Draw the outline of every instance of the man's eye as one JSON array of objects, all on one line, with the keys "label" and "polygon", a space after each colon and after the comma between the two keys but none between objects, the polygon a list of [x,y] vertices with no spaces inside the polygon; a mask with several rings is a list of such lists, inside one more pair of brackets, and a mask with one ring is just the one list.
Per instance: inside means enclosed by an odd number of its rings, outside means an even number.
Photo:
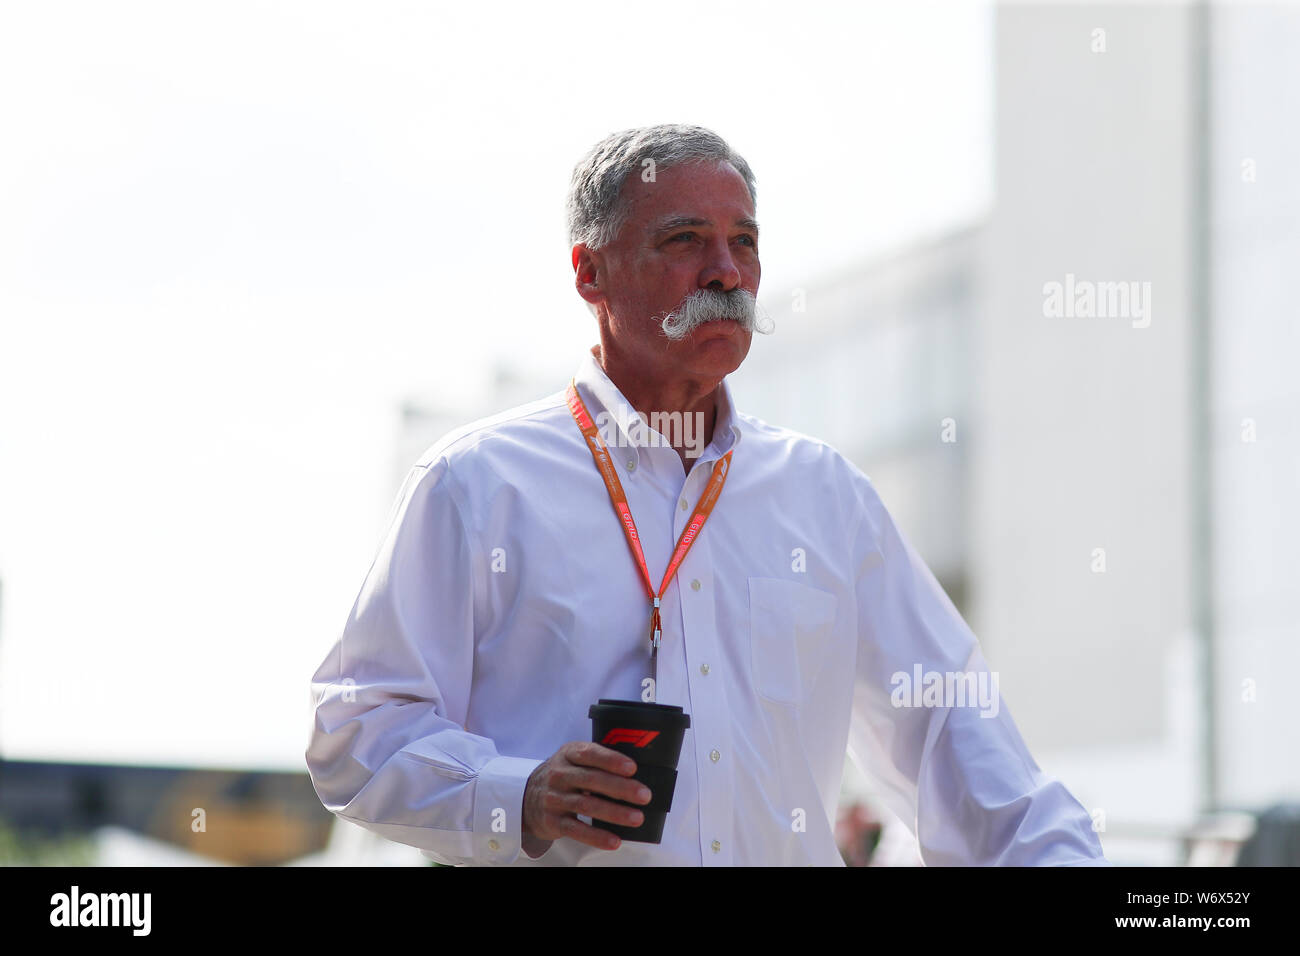
[{"label": "man's eye", "polygon": [[752,236],[746,234],[739,237],[740,240],[746,243],[751,246],[756,246],[756,239]]},{"label": "man's eye", "polygon": [[691,232],[683,232],[685,233],[680,233],[672,237],[672,241],[676,241],[678,240],[685,239],[689,240],[694,238],[695,234]]}]

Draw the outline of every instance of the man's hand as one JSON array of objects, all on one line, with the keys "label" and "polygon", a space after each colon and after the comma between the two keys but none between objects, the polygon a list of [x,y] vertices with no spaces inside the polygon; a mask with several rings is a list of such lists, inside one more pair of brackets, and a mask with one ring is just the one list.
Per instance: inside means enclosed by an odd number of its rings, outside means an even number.
[{"label": "man's hand", "polygon": [[645,804],[652,798],[649,789],[630,777],[637,769],[634,761],[612,749],[589,741],[567,743],[534,770],[527,781],[523,799],[523,821],[524,849],[537,856],[546,844],[563,836],[600,849],[613,850],[621,846],[621,839],[609,832],[577,820],[577,814],[625,826],[640,826],[644,818],[642,811],[612,803],[593,794],[600,794],[629,802]]}]

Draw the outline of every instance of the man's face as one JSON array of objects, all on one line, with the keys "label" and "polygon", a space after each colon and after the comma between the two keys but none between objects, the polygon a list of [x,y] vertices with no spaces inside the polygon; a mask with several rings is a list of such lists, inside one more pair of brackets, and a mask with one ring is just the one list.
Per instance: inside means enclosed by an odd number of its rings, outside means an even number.
[{"label": "man's face", "polygon": [[753,203],[741,175],[729,163],[695,162],[657,170],[654,182],[646,182],[634,172],[625,183],[621,197],[627,214],[617,239],[594,253],[575,245],[573,255],[579,291],[589,303],[607,307],[610,333],[617,350],[665,380],[684,377],[716,381],[738,368],[749,350],[752,334],[733,320],[710,321],[679,341],[670,341],[660,327],[665,314],[676,311],[688,295],[706,287],[725,292],[741,288],[756,296],[761,273]]}]

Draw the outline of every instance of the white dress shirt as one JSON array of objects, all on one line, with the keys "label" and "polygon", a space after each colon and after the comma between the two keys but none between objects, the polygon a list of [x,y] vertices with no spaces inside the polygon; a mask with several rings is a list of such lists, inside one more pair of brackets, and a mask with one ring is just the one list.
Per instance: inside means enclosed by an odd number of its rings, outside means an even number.
[{"label": "white dress shirt", "polygon": [[[649,601],[608,494],[562,392],[457,430],[432,446],[412,469],[398,495],[387,533],[341,635],[313,678],[314,724],[305,759],[318,794],[329,811],[443,863],[480,865],[842,865],[833,832],[846,751],[879,783],[881,799],[912,829],[926,865],[1106,864],[1089,816],[1068,791],[1036,766],[994,685],[995,709],[900,694],[898,674],[988,672],[977,640],[892,520],[868,478],[829,445],[736,412],[724,381],[712,441],[687,470],[673,448],[635,440],[617,425],[628,402],[592,357],[585,358],[574,379],[592,417],[608,411],[616,422],[606,430],[637,527],[656,587],[716,459],[735,449],[725,489],[662,601],[663,643],[655,666],[648,652]],[[530,772],[566,742],[592,739],[588,708],[600,698],[642,699],[643,681],[657,672],[656,701],[682,706],[690,716],[661,845],[628,842],[610,852],[560,838],[535,860],[520,848],[522,797]]]}]

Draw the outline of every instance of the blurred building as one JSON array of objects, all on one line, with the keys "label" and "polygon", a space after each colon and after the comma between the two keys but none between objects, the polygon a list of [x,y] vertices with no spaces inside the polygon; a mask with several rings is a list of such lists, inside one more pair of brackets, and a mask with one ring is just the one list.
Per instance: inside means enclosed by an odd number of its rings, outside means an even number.
[{"label": "blurred building", "polygon": [[[1196,602],[1209,586],[1200,522],[1207,500],[1198,480],[1207,464],[1202,443],[1206,312],[1200,282],[1208,263],[1201,248],[1205,194],[1200,169],[1208,133],[1201,118],[1205,69],[1203,11],[1194,6],[1001,7],[997,15],[996,190],[985,256],[988,285],[971,357],[978,375],[972,449],[972,623],[986,645],[1014,715],[1039,762],[1062,778],[1106,827],[1101,838],[1114,855],[1113,835],[1164,832],[1189,824],[1206,800],[1202,765],[1205,709],[1202,652],[1209,637]],[[1128,303],[1102,300],[1102,284],[1129,291]],[[1069,309],[1055,309],[1049,298],[1056,285],[1070,298]]]},{"label": "blurred building", "polygon": [[1300,702],[1288,678],[1300,672],[1300,423],[1300,380],[1295,367],[1300,351],[1300,327],[1289,283],[1300,257],[1300,124],[1295,121],[1300,102],[1300,10],[1293,6],[1213,7],[1206,32],[1208,132],[1204,146],[1206,290],[1206,449],[1210,503],[1208,527],[1214,645],[1214,786],[1221,803],[1240,804],[1294,800],[1300,793]]},{"label": "blurred building", "polygon": [[[997,184],[988,245],[988,295],[975,346],[978,441],[973,444],[973,615],[997,660],[1028,738],[1109,822],[1114,836],[1181,827],[1207,807],[1257,806],[1300,792],[1300,763],[1293,758],[1300,705],[1282,680],[1300,661],[1297,642],[1300,509],[1295,415],[1300,389],[1288,366],[1298,341],[1283,285],[1300,249],[1300,127],[1278,120],[1294,112],[1300,10],[1264,6],[1174,5],[1158,7],[1002,7],[997,14]],[[1044,286],[1069,275],[1083,281],[1149,283],[1148,315],[1045,317]]]},{"label": "blurred building", "polygon": [[[69,861],[82,865],[194,865],[204,863],[275,865],[326,850],[334,817],[321,804],[305,771],[300,773],[20,761],[4,761],[0,763],[0,826],[6,834],[6,851],[15,856],[22,849],[21,862],[57,862],[64,858],[60,846],[75,845],[79,848]],[[47,856],[16,845],[52,848]]]}]

